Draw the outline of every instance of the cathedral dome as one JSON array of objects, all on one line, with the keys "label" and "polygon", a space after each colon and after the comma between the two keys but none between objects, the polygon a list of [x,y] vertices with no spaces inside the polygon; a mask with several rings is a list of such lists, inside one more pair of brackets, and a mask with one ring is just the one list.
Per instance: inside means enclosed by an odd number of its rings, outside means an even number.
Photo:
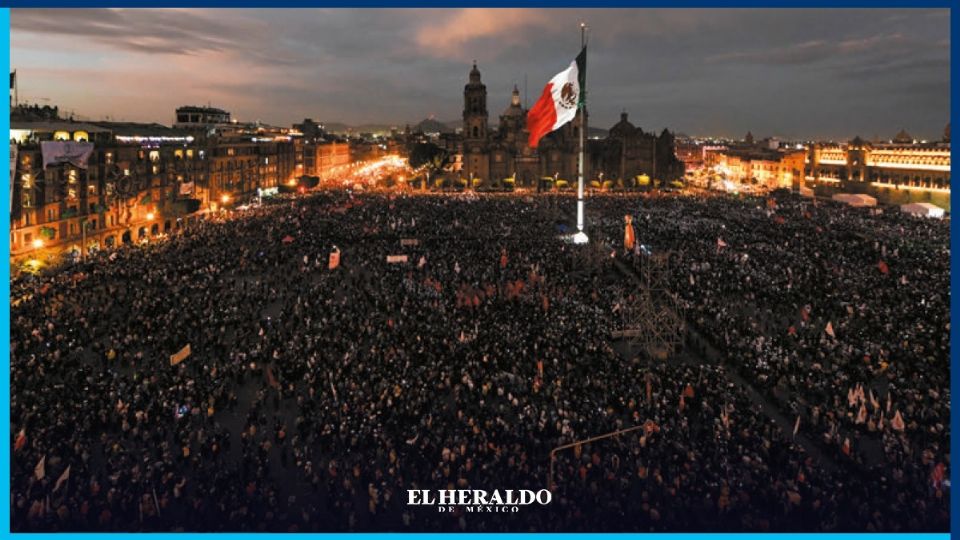
[{"label": "cathedral dome", "polygon": [[909,133],[904,130],[906,129],[901,129],[899,133],[894,137],[894,142],[904,144],[913,142],[913,137]]},{"label": "cathedral dome", "polygon": [[502,114],[503,117],[508,118],[522,117],[524,113],[521,105],[518,87],[514,86],[511,98],[511,102]]},{"label": "cathedral dome", "polygon": [[633,124],[628,121],[628,116],[626,112],[621,113],[620,121],[609,130],[609,135],[613,137],[626,137],[632,135],[637,129]]}]

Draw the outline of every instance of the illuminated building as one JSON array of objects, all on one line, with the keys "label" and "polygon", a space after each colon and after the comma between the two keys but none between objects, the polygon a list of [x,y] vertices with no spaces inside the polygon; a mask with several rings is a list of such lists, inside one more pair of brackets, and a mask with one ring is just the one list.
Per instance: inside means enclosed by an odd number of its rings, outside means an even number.
[{"label": "illuminated building", "polygon": [[[176,217],[189,214],[190,205],[183,202],[191,195],[180,188],[180,184],[198,181],[202,176],[192,162],[199,155],[198,142],[186,133],[154,124],[46,122],[12,121],[11,135],[17,146],[11,209],[11,253],[14,258],[41,248],[48,256],[70,251],[82,253],[92,248],[100,248],[138,241],[167,231],[175,226]],[[42,145],[43,141],[68,141],[93,144],[87,162],[50,164],[44,169]],[[149,222],[147,214],[161,215],[165,219]]]},{"label": "illuminated building", "polygon": [[764,190],[783,188],[791,189],[799,185],[803,175],[806,152],[801,149],[774,150],[769,147],[752,145],[746,146],[711,148],[705,151],[704,165],[711,167],[721,180],[726,180],[735,184],[749,185]]},{"label": "illuminated building", "polygon": [[[109,122],[78,123],[61,120],[22,120],[11,118],[11,140],[17,152],[11,197],[11,256],[16,261],[36,251],[44,257],[56,257],[65,252],[84,253],[90,249],[105,249],[127,243],[138,243],[182,227],[212,211],[223,207],[222,198],[241,204],[257,195],[258,189],[276,187],[297,175],[297,144],[282,130],[239,123],[213,133],[192,125],[191,129],[171,128],[157,124]],[[43,167],[42,141],[68,141],[92,143],[93,148],[85,164],[62,163]]]},{"label": "illuminated building", "polygon": [[354,144],[344,141],[332,141],[320,140],[310,141],[304,140],[299,146],[298,150],[300,157],[302,175],[317,176],[323,180],[333,174],[338,168],[351,163],[353,159],[351,148]]},{"label": "illuminated building", "polygon": [[199,106],[181,106],[176,111],[176,122],[173,127],[185,129],[204,128],[231,124],[231,116],[229,112],[218,108]]},{"label": "illuminated building", "polygon": [[813,183],[867,184],[877,187],[893,187],[899,189],[950,190],[950,147],[948,126],[943,142],[916,142],[902,130],[893,141],[886,142],[867,142],[858,137],[847,143],[818,143],[811,146],[808,154],[805,179]]}]

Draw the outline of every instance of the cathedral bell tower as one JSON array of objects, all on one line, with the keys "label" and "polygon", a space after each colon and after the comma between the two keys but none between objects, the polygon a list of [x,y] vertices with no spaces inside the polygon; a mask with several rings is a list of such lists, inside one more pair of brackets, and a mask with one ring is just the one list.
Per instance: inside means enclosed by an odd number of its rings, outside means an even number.
[{"label": "cathedral bell tower", "polygon": [[488,126],[487,93],[485,85],[481,81],[481,76],[475,61],[469,76],[469,82],[464,89],[463,132],[463,139],[477,141],[486,139]]}]

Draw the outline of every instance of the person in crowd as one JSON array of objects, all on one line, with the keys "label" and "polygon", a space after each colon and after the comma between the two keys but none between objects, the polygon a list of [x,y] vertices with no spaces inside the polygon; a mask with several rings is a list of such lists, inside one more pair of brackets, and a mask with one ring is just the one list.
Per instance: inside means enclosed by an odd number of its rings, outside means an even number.
[{"label": "person in crowd", "polygon": [[[160,242],[95,255],[52,274],[19,277],[11,283],[11,514],[15,531],[944,531],[949,529],[949,223],[866,212],[780,193],[768,200],[717,196],[602,194],[589,199],[591,245],[577,246],[558,240],[558,225],[568,223],[576,202],[569,196],[355,194],[345,190],[282,198],[220,218],[195,222]],[[618,307],[635,292],[646,251],[623,249],[623,215],[633,215],[637,242],[653,253],[670,253],[670,284],[689,324],[689,347],[666,361],[625,355],[611,335],[622,322]],[[548,489],[553,501],[507,514],[408,505],[407,489]],[[636,425],[641,429],[558,452],[551,466],[551,449]]]}]

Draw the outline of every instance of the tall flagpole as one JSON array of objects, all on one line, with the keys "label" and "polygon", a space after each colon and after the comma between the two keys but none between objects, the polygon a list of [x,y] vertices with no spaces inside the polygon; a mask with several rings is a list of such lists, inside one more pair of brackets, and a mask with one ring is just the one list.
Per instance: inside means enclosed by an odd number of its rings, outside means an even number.
[{"label": "tall flagpole", "polygon": [[[578,231],[574,238],[575,243],[588,243],[588,238],[584,231],[584,182],[585,138],[586,124],[585,115],[586,93],[585,88],[581,88],[581,97],[579,107],[580,119],[581,123],[579,131],[579,146],[578,180],[577,197],[577,227]],[[581,22],[580,26],[581,32],[581,43],[582,51],[586,46],[586,33],[587,27],[585,23]]]}]

